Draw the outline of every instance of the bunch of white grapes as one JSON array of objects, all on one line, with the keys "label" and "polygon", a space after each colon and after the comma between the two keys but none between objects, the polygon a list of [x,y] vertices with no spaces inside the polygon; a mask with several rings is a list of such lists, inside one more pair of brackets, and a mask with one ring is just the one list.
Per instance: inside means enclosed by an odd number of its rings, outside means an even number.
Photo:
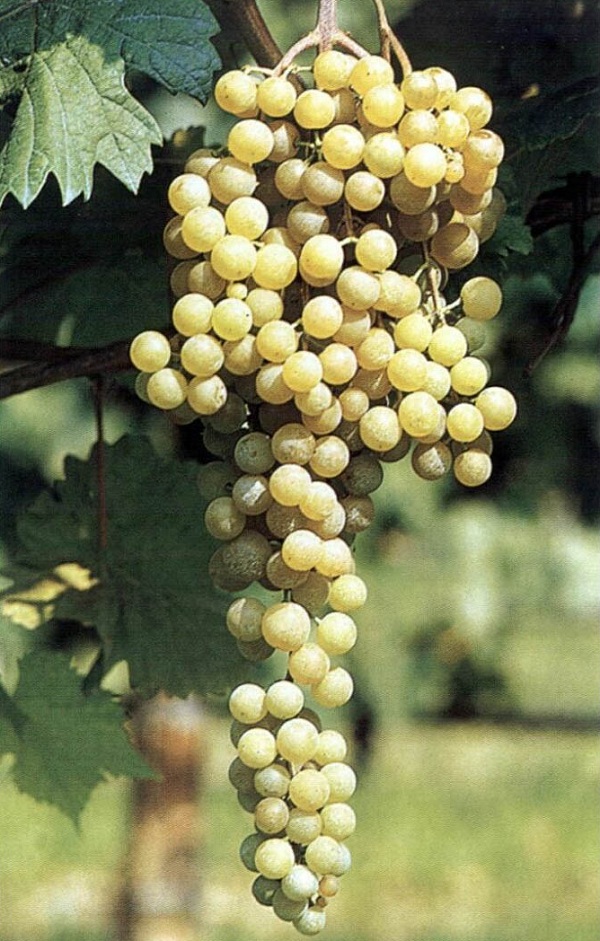
[{"label": "bunch of white grapes", "polygon": [[487,128],[493,109],[488,95],[477,87],[458,88],[451,73],[436,67],[411,72],[397,85],[390,62],[376,54],[358,58],[334,49],[317,54],[312,67],[313,87],[299,93],[287,74],[237,69],[222,76],[214,89],[219,106],[236,117],[222,156],[203,149],[193,153],[167,193],[174,213],[164,232],[165,248],[176,261],[171,274],[173,336],[145,330],[130,347],[140,396],[183,423],[201,419],[205,449],[216,459],[201,468],[198,479],[208,532],[221,543],[208,566],[215,586],[238,593],[257,583],[283,598],[268,606],[250,596],[237,598],[228,609],[227,624],[245,658],[259,662],[278,650],[287,654],[287,677],[265,689],[246,683],[232,692],[233,740],[239,752],[229,772],[243,807],[253,814],[256,831],[242,844],[243,863],[257,875],[253,895],[305,935],[317,934],[325,924],[325,908],[351,862],[345,842],[354,829],[354,814],[347,802],[356,785],[341,734],[322,728],[304,695],[325,709],[345,705],[354,690],[349,671],[332,661],[354,647],[357,628],[351,614],[366,601],[366,587],[355,571],[351,543],[374,519],[372,494],[383,480],[382,465],[410,454],[413,469],[423,479],[436,480],[451,471],[468,488],[482,484],[491,476],[491,432],[505,429],[516,416],[516,401],[506,389],[488,385],[489,367],[473,353],[484,344],[486,322],[499,312],[503,298],[498,284],[483,275],[464,280],[453,298],[448,274],[470,264],[504,212],[504,198],[494,186],[504,147],[499,136]]}]

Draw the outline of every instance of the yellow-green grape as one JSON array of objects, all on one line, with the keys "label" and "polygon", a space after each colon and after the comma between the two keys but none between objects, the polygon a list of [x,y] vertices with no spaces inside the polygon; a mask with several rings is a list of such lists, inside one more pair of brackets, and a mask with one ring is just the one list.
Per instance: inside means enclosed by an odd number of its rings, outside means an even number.
[{"label": "yellow-green grape", "polygon": [[328,233],[330,226],[329,218],[324,208],[315,205],[306,200],[302,200],[291,208],[287,216],[287,227],[292,237],[300,244],[306,243],[311,237]]},{"label": "yellow-green grape", "polygon": [[269,156],[269,161],[273,163],[280,163],[297,155],[298,145],[300,138],[300,133],[297,127],[289,121],[282,119],[273,122],[269,125],[274,137],[274,143],[273,148]]},{"label": "yellow-green grape", "polygon": [[484,362],[476,357],[467,356],[451,367],[450,371],[452,388],[460,395],[473,396],[480,392],[486,384],[488,379],[488,370]]},{"label": "yellow-green grape", "polygon": [[288,661],[288,671],[295,682],[301,685],[312,685],[321,681],[328,672],[330,665],[329,657],[319,645],[308,641],[298,649],[290,654]]},{"label": "yellow-green grape", "polygon": [[237,744],[238,755],[243,764],[256,769],[265,767],[273,762],[277,754],[276,744],[274,735],[266,729],[260,728],[251,728],[243,733]]},{"label": "yellow-green grape", "polygon": [[404,98],[399,88],[393,83],[375,86],[365,92],[361,103],[363,116],[373,125],[382,128],[390,128],[399,121],[404,111]]},{"label": "yellow-green grape", "polygon": [[189,387],[185,378],[177,369],[163,368],[149,376],[146,388],[146,395],[152,405],[165,410],[175,409],[184,403],[189,392]]},{"label": "yellow-green grape", "polygon": [[243,301],[232,298],[227,298],[218,302],[213,310],[212,321],[212,328],[215,334],[223,340],[236,341],[248,334],[253,324],[251,308]]},{"label": "yellow-green grape", "polygon": [[254,119],[239,120],[231,129],[227,139],[227,146],[231,154],[242,163],[252,164],[266,160],[273,148],[274,141],[273,133],[265,122]]},{"label": "yellow-green grape", "polygon": [[267,835],[275,835],[283,831],[289,819],[289,808],[283,799],[276,797],[265,797],[257,803],[254,812],[254,822],[257,830]]},{"label": "yellow-green grape", "polygon": [[396,218],[397,226],[400,233],[406,240],[416,242],[424,242],[430,239],[437,231],[439,227],[439,220],[437,212],[433,210],[428,210],[418,216],[414,216],[398,213]]},{"label": "yellow-green grape", "polygon": [[319,234],[311,237],[306,241],[301,250],[299,262],[302,274],[325,284],[332,284],[341,272],[344,259],[343,249],[336,238],[327,234]]},{"label": "yellow-green grape", "polygon": [[432,433],[435,429],[439,420],[438,402],[429,394],[423,391],[416,391],[408,394],[402,399],[398,408],[398,413],[401,426],[411,437],[422,438]]},{"label": "yellow-green grape", "polygon": [[215,86],[214,93],[216,101],[220,108],[229,113],[240,115],[252,110],[257,104],[257,84],[251,77],[241,70],[232,70],[220,77]]},{"label": "yellow-green grape", "polygon": [[329,588],[328,602],[335,612],[347,613],[355,610],[363,606],[367,599],[367,588],[364,582],[360,577],[353,573],[347,573],[341,575],[333,580]]},{"label": "yellow-green grape", "polygon": [[283,506],[293,507],[298,506],[308,491],[311,484],[311,478],[309,472],[302,466],[295,464],[282,464],[273,471],[269,479],[269,487],[271,494],[276,501]]},{"label": "yellow-green grape", "polygon": [[283,379],[282,371],[282,367],[280,363],[270,362],[261,367],[256,374],[255,382],[257,395],[265,402],[276,405],[281,405],[291,401],[294,394],[288,387]]},{"label": "yellow-green grape", "polygon": [[257,474],[265,473],[271,469],[275,462],[270,443],[269,435],[259,432],[250,432],[237,441],[234,451],[234,459],[240,470],[246,473]]},{"label": "yellow-green grape", "polygon": [[325,764],[321,770],[327,779],[330,787],[330,802],[347,802],[353,794],[356,788],[356,776],[352,768],[347,764],[342,761],[335,761]]},{"label": "yellow-green grape", "polygon": [[446,158],[442,149],[434,143],[419,143],[410,148],[404,157],[403,170],[408,180],[415,186],[424,188],[437,185],[444,178],[446,171]]},{"label": "yellow-green grape", "polygon": [[249,516],[259,516],[268,509],[272,501],[266,476],[258,474],[244,474],[236,480],[232,490],[232,499],[240,511]]},{"label": "yellow-green grape", "polygon": [[338,477],[346,468],[350,459],[350,454],[347,446],[343,440],[334,435],[327,435],[317,440],[314,452],[309,462],[309,466],[316,475],[329,479]]},{"label": "yellow-green grape", "polygon": [[296,650],[306,642],[310,633],[310,617],[302,607],[294,602],[282,602],[271,606],[264,612],[261,624],[263,637],[270,645],[278,649],[290,651]]},{"label": "yellow-green grape", "polygon": [[428,348],[428,354],[432,360],[445,366],[449,367],[459,362],[467,353],[467,342],[463,333],[455,327],[444,325],[435,330],[432,335]]},{"label": "yellow-green grape", "polygon": [[432,77],[435,81],[438,92],[433,106],[439,111],[448,106],[452,96],[457,91],[457,84],[452,74],[443,68],[435,66],[424,69],[425,74]]},{"label": "yellow-green grape", "polygon": [[465,168],[464,175],[461,180],[461,187],[468,192],[475,194],[482,194],[489,190],[493,189],[496,183],[498,173],[497,168],[488,169],[475,166],[470,166]]},{"label": "yellow-green grape", "polygon": [[319,89],[310,89],[298,95],[293,111],[294,119],[300,127],[308,129],[321,129],[327,127],[335,118],[335,109],[331,96],[326,92]]},{"label": "yellow-green grape", "polygon": [[201,176],[206,179],[210,168],[220,159],[208,148],[197,148],[187,159],[184,166],[184,171]]},{"label": "yellow-green grape", "polygon": [[259,330],[256,337],[257,351],[266,359],[273,363],[281,364],[298,349],[299,338],[293,326],[286,321],[279,320],[266,323]]},{"label": "yellow-green grape", "polygon": [[[436,194],[436,189],[434,185],[420,186],[412,182],[404,172],[400,172],[390,180],[389,196],[394,206],[402,212],[408,215],[417,215],[425,211],[435,202]],[[445,159],[444,161],[444,174],[445,172]]]},{"label": "yellow-green grape", "polygon": [[232,157],[223,157],[209,170],[208,181],[214,199],[223,204],[227,205],[235,199],[242,196],[251,196],[256,188],[257,182],[255,171],[251,166]]},{"label": "yellow-green grape", "polygon": [[270,685],[266,692],[265,703],[270,714],[279,719],[290,719],[298,715],[304,705],[304,695],[301,689],[295,684],[288,680],[281,680],[275,682]]},{"label": "yellow-green grape", "polygon": [[351,675],[342,667],[335,667],[329,671],[321,681],[313,685],[311,689],[313,697],[318,704],[326,708],[337,708],[347,703],[350,699],[352,695],[354,686]]},{"label": "yellow-green grape", "polygon": [[368,409],[370,405],[370,400],[366,393],[360,389],[351,387],[346,389],[340,394],[339,399],[343,420],[351,422],[358,422]]},{"label": "yellow-green grape", "polygon": [[390,361],[395,351],[393,338],[386,330],[380,327],[372,327],[365,338],[356,348],[356,358],[359,366],[363,369],[373,371],[384,368]]},{"label": "yellow-green grape", "polygon": [[263,288],[278,291],[290,285],[297,275],[298,265],[294,252],[285,245],[271,244],[265,244],[258,251],[254,268],[252,272],[252,276],[257,285]]},{"label": "yellow-green grape", "polygon": [[351,71],[349,78],[349,85],[358,95],[363,96],[369,89],[379,85],[385,85],[394,82],[394,75],[392,67],[384,58],[376,55],[368,55],[358,60]]},{"label": "yellow-green grape", "polygon": [[230,496],[219,496],[210,502],[205,512],[204,522],[208,531],[213,537],[224,541],[235,538],[244,530],[246,523],[246,516],[238,510]]},{"label": "yellow-green grape", "polygon": [[266,579],[274,589],[288,590],[302,583],[307,578],[306,574],[295,571],[289,568],[283,560],[280,552],[274,552],[269,559],[266,566]]},{"label": "yellow-green grape", "polygon": [[486,482],[491,475],[492,469],[492,462],[490,457],[485,451],[475,448],[470,448],[457,455],[454,461],[453,470],[456,479],[465,486],[473,487],[480,486]]},{"label": "yellow-green grape", "polygon": [[385,196],[385,186],[382,180],[373,173],[366,171],[359,170],[347,177],[344,193],[346,202],[354,209],[361,212],[373,211],[382,203]]},{"label": "yellow-green grape", "polygon": [[325,909],[316,905],[306,909],[293,923],[296,930],[301,934],[308,936],[313,936],[319,934],[326,926],[327,915]]},{"label": "yellow-green grape", "polygon": [[474,441],[481,434],[484,429],[484,419],[480,410],[474,405],[462,402],[452,407],[448,413],[447,418],[447,429],[450,436],[456,441],[467,443]]},{"label": "yellow-green grape", "polygon": [[490,278],[483,276],[479,276],[468,280],[462,287],[460,295],[465,315],[475,320],[482,321],[490,320],[498,314],[502,304],[502,292],[498,284]]},{"label": "yellow-green grape", "polygon": [[478,130],[486,125],[491,118],[493,110],[491,99],[481,88],[469,86],[458,89],[447,102],[449,107],[466,115],[472,130]]},{"label": "yellow-green grape", "polygon": [[394,341],[399,349],[409,348],[422,352],[426,350],[431,340],[433,329],[429,320],[421,313],[412,313],[401,319],[395,324],[393,333]]},{"label": "yellow-green grape", "polygon": [[402,318],[416,311],[421,303],[422,296],[420,288],[412,278],[393,270],[387,270],[380,273],[378,277],[380,288],[379,296],[374,305],[375,309],[381,310],[395,318]]},{"label": "yellow-green grape", "polygon": [[214,305],[211,299],[202,294],[196,293],[188,293],[179,298],[174,305],[172,313],[172,321],[175,328],[180,335],[188,337],[201,333],[206,333],[210,330]]},{"label": "yellow-green grape", "polygon": [[211,253],[210,261],[216,273],[227,281],[245,280],[251,275],[256,264],[257,251],[252,242],[243,236],[233,235],[226,235],[216,243]]},{"label": "yellow-green grape", "polygon": [[268,879],[281,879],[289,873],[295,864],[295,858],[293,849],[290,843],[286,840],[274,837],[261,842],[255,853],[255,864],[258,871]]},{"label": "yellow-green grape", "polygon": [[276,169],[274,180],[276,186],[278,190],[286,199],[295,200],[300,200],[304,198],[304,192],[302,184],[302,180],[307,168],[307,164],[303,159],[297,158],[292,158],[279,164]]},{"label": "yellow-green grape", "polygon": [[330,786],[324,772],[311,768],[299,770],[292,778],[289,789],[289,796],[294,805],[301,810],[311,813],[317,811],[327,803],[330,795]]},{"label": "yellow-green grape", "polygon": [[[416,144],[441,142],[439,138],[438,121],[429,110],[418,109],[405,114],[398,127],[398,137],[404,148],[413,148]],[[467,135],[469,129],[467,121]]]},{"label": "yellow-green grape", "polygon": [[358,129],[351,124],[337,124],[324,132],[321,144],[321,152],[327,163],[339,170],[350,170],[361,162],[365,148],[365,139]]},{"label": "yellow-green grape", "polygon": [[299,501],[299,506],[302,513],[310,520],[320,521],[324,519],[333,512],[337,504],[337,496],[335,491],[330,485],[323,481],[311,481],[310,485]]},{"label": "yellow-green grape", "polygon": [[311,571],[304,582],[292,590],[291,594],[292,600],[302,605],[313,615],[320,611],[327,602],[329,591],[329,580],[317,572]]},{"label": "yellow-green grape", "polygon": [[285,537],[281,550],[284,561],[291,568],[298,571],[308,571],[314,567],[318,561],[321,551],[322,540],[315,534],[307,529],[298,529]]},{"label": "yellow-green grape", "polygon": [[490,170],[499,166],[504,156],[504,146],[501,138],[493,131],[486,129],[482,129],[473,132],[469,135],[463,149],[463,155],[466,166],[479,170],[483,169]]},{"label": "yellow-green grape", "polygon": [[226,616],[226,624],[229,631],[235,638],[244,642],[258,641],[262,637],[261,622],[265,610],[265,605],[257,599],[250,597],[241,597],[232,602],[228,609]]},{"label": "yellow-green grape", "polygon": [[363,415],[359,423],[360,435],[365,445],[372,450],[377,452],[390,450],[398,444],[401,436],[401,429],[396,411],[388,406],[374,406]]},{"label": "yellow-green grape", "polygon": [[311,722],[303,718],[295,717],[284,721],[277,732],[276,741],[279,754],[285,759],[293,764],[301,765],[311,760],[315,753],[318,742],[318,731]]},{"label": "yellow-green grape", "polygon": [[398,249],[395,239],[387,232],[381,229],[369,229],[360,235],[355,246],[355,254],[357,262],[364,268],[370,271],[381,272],[390,267],[396,259]]},{"label": "yellow-green grape", "polygon": [[356,816],[352,808],[346,803],[337,802],[328,804],[321,810],[322,828],[322,832],[324,836],[329,836],[339,841],[346,839],[354,833],[356,826]]},{"label": "yellow-green grape", "polygon": [[437,401],[441,401],[449,393],[451,386],[451,378],[449,370],[441,364],[431,361],[427,361],[426,368],[425,378],[421,386],[422,390],[427,392],[433,396]]},{"label": "yellow-green grape", "polygon": [[332,337],[342,325],[344,316],[342,307],[336,299],[328,295],[317,295],[309,300],[305,305],[302,311],[302,325],[305,333],[317,339],[324,339]]},{"label": "yellow-green grape", "polygon": [[487,430],[496,431],[503,430],[509,426],[516,417],[517,409],[515,398],[508,390],[501,387],[489,387],[481,392],[476,400],[476,406],[483,418],[484,426]]},{"label": "yellow-green grape", "polygon": [[265,231],[269,222],[269,214],[264,204],[257,198],[250,196],[243,196],[235,199],[227,206],[225,213],[225,223],[229,234],[241,235],[250,240],[258,239]]},{"label": "yellow-green grape", "polygon": [[307,464],[314,452],[315,444],[315,439],[313,434],[301,424],[297,422],[290,422],[281,426],[273,435],[271,442],[271,448],[276,460],[282,464],[286,463]]},{"label": "yellow-green grape", "polygon": [[431,74],[426,71],[413,71],[402,80],[401,89],[406,101],[407,108],[416,109],[428,109],[434,107],[438,98],[439,92],[435,79]]},{"label": "yellow-green grape", "polygon": [[171,359],[172,351],[169,341],[160,331],[148,330],[137,335],[132,342],[129,349],[129,354],[131,361],[136,368],[142,372],[152,373],[165,368]]},{"label": "yellow-green grape", "polygon": [[[357,629],[354,621],[347,613],[333,611],[317,622],[317,641],[326,652],[331,655],[341,655],[347,653],[355,645],[357,637]],[[349,575],[341,577],[353,577]]]},{"label": "yellow-green grape", "polygon": [[452,466],[452,454],[450,448],[445,444],[439,441],[431,444],[418,443],[412,453],[412,466],[417,475],[426,480],[437,480],[444,476]]},{"label": "yellow-green grape", "polygon": [[323,206],[332,205],[342,198],[344,190],[345,178],[343,172],[323,161],[317,161],[306,170],[302,177],[301,184],[303,196],[314,204]]},{"label": "yellow-green grape", "polygon": [[256,684],[244,683],[235,688],[232,692],[229,699],[229,711],[234,719],[247,725],[252,725],[257,723],[266,716],[267,712],[264,689]]},{"label": "yellow-green grape", "polygon": [[206,207],[210,204],[211,192],[206,180],[202,177],[192,173],[185,173],[176,177],[171,183],[168,189],[168,200],[173,211],[182,216],[197,207]]},{"label": "yellow-green grape", "polygon": [[306,811],[296,807],[292,807],[286,830],[286,834],[293,843],[301,845],[306,845],[320,835],[322,826],[320,814],[316,811]]},{"label": "yellow-green grape", "polygon": [[336,292],[342,304],[346,307],[358,310],[365,310],[371,307],[377,302],[380,292],[380,282],[374,273],[363,268],[359,265],[343,268],[337,279],[335,286]]},{"label": "yellow-green grape", "polygon": [[217,274],[209,261],[204,261],[192,263],[187,273],[185,290],[180,292],[174,291],[177,297],[188,292],[201,293],[213,300],[217,299],[224,293],[226,286],[226,281]]},{"label": "yellow-green grape", "polygon": [[200,415],[213,415],[224,405],[227,399],[227,388],[219,376],[213,375],[208,378],[194,377],[188,385],[187,398],[190,407]]},{"label": "yellow-green grape", "polygon": [[283,299],[279,293],[270,289],[260,288],[254,288],[247,293],[246,302],[252,311],[253,325],[259,328],[269,321],[281,319],[284,309]]},{"label": "yellow-green grape", "polygon": [[366,141],[362,158],[366,167],[376,178],[387,179],[395,176],[401,172],[405,151],[398,135],[390,132],[381,132],[375,134]]},{"label": "yellow-green grape", "polygon": [[470,129],[469,121],[463,113],[450,109],[446,109],[439,114],[437,120],[437,141],[441,146],[445,147],[461,149],[464,145],[469,135]]},{"label": "yellow-green grape", "polygon": [[[282,764],[276,763],[254,771],[253,776],[253,787],[261,796],[266,797],[284,798],[288,792],[291,775],[287,768]],[[299,689],[297,690],[302,697],[303,695]],[[267,689],[267,700],[269,693]]]},{"label": "yellow-green grape", "polygon": [[343,574],[354,573],[355,565],[351,550],[347,543],[341,538],[334,537],[323,539],[319,556],[315,566],[316,570],[321,574],[329,578],[333,578]]},{"label": "yellow-green grape", "polygon": [[491,204],[492,194],[489,190],[481,194],[472,194],[463,189],[458,185],[454,185],[450,193],[449,200],[453,208],[464,215],[472,215],[480,212]]},{"label": "yellow-green grape", "polygon": [[198,253],[193,249],[186,245],[182,236],[182,227],[183,219],[179,216],[174,216],[165,226],[163,232],[163,244],[168,254],[179,260],[189,260],[196,257]]},{"label": "yellow-green grape", "polygon": [[431,252],[432,258],[445,268],[456,271],[469,265],[476,257],[479,250],[479,240],[475,232],[464,222],[452,222],[437,231],[431,240]]},{"label": "yellow-green grape", "polygon": [[333,91],[347,87],[356,59],[350,55],[331,49],[317,55],[313,63],[312,69],[316,87],[328,91]]},{"label": "yellow-green grape", "polygon": [[227,341],[223,344],[224,360],[224,367],[234,376],[250,376],[254,374],[262,364],[263,360],[256,348],[256,338],[252,335],[248,334],[238,341]]},{"label": "yellow-green grape", "polygon": [[268,116],[278,118],[284,117],[292,111],[296,101],[297,95],[294,85],[285,78],[277,76],[270,76],[258,85],[256,91],[256,104],[261,111]]},{"label": "yellow-green grape", "polygon": [[216,338],[208,334],[196,334],[185,340],[181,348],[181,364],[184,370],[194,376],[207,378],[215,375],[223,365],[224,358],[223,348]]},{"label": "yellow-green grape", "polygon": [[412,393],[423,388],[427,372],[427,361],[424,355],[416,349],[407,348],[398,350],[390,359],[387,365],[387,375],[393,387],[403,392]]}]

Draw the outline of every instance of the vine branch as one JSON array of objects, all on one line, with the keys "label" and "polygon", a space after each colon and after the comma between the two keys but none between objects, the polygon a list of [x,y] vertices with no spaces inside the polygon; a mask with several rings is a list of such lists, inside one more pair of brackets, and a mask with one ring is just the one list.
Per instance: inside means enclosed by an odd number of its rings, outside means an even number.
[{"label": "vine branch", "polygon": [[0,374],[0,400],[10,396],[65,380],[85,376],[94,376],[131,369],[129,354],[130,340],[121,341],[102,347],[78,347],[62,348],[51,345],[16,339],[0,339],[0,359],[11,362],[17,361],[22,364]]}]

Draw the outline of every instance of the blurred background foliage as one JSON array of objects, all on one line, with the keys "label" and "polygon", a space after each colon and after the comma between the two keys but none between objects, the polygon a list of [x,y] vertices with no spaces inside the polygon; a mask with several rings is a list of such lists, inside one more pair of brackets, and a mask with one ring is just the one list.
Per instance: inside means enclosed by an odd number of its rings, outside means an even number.
[{"label": "blurred background foliage", "polygon": [[[540,353],[558,327],[555,308],[569,287],[578,235],[588,247],[598,232],[597,216],[573,223],[583,189],[592,204],[600,151],[597,119],[587,117],[563,140],[565,91],[597,72],[600,4],[586,0],[388,0],[386,7],[416,67],[438,64],[453,71],[461,84],[486,87],[498,106],[493,124],[506,137],[509,157],[504,182],[512,206],[531,222],[541,194],[558,190],[564,220],[536,234],[530,254],[485,252],[481,265],[502,278],[506,302],[483,353],[493,362],[494,381],[511,388],[519,400],[519,420],[495,440],[495,475],[477,494],[463,491],[451,481],[431,485],[415,478],[405,465],[390,466],[377,498],[378,521],[359,541],[358,554],[371,597],[359,620],[363,640],[350,666],[357,678],[357,701],[345,723],[355,734],[355,753],[364,770],[356,807],[361,822],[355,846],[359,861],[342,893],[328,941],[587,941],[597,937],[597,742],[587,734],[598,714],[599,504],[598,329],[600,275],[597,256],[588,260],[568,334],[537,363]],[[169,303],[160,233],[167,213],[163,192],[186,154],[197,145],[222,141],[226,125],[214,110],[136,78],[136,88],[170,140],[156,155],[156,169],[135,198],[98,168],[93,199],[63,209],[51,183],[27,212],[7,201],[0,214],[0,337],[94,347],[128,337],[143,327],[166,327]],[[76,833],[55,809],[37,806],[1,779],[0,875],[3,891],[0,941],[106,941],[113,938],[113,909],[126,841],[129,789],[122,781],[99,786]],[[86,457],[96,435],[91,384],[82,378],[0,401],[0,556],[11,557],[17,512],[61,474],[65,453]],[[247,829],[224,780],[230,755],[223,713],[217,704],[205,718],[201,921],[206,941],[250,941],[284,937],[286,932],[247,899],[247,875],[235,861],[237,843]],[[200,454],[192,435],[181,436],[134,398],[130,374],[108,380],[104,431],[111,442],[128,430],[149,435],[160,454]],[[304,0],[262,0],[259,5],[280,45],[285,48],[314,24],[315,5]],[[340,0],[341,26],[375,50],[377,39],[371,3]],[[224,30],[218,45],[226,62],[248,61],[240,39]],[[8,649],[22,641],[12,625],[0,620],[0,639]],[[228,3],[214,0],[210,7],[222,14]]]}]

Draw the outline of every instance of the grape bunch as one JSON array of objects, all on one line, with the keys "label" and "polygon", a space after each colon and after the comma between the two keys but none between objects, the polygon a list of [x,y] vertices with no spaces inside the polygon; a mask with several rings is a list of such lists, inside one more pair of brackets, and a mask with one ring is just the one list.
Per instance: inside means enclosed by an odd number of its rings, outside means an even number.
[{"label": "grape bunch", "polygon": [[218,105],[235,117],[224,152],[195,151],[168,190],[173,216],[164,230],[164,245],[175,262],[171,275],[173,336],[145,330],[130,345],[139,395],[182,424],[200,419],[205,449],[215,458],[199,470],[198,487],[206,503],[205,528],[220,543],[208,566],[213,583],[225,591],[244,592],[255,583],[282,596],[270,606],[247,594],[233,600],[226,622],[245,658],[258,663],[278,650],[287,657],[285,678],[266,689],[249,682],[231,693],[232,739],[239,753],[229,772],[242,806],[254,816],[255,832],[244,841],[241,860],[255,873],[254,896],[306,935],[317,934],[325,924],[326,906],[351,860],[345,843],[356,822],[348,801],[356,785],[343,736],[322,726],[310,703],[328,709],[346,704],[354,691],[351,674],[334,659],[350,651],[357,639],[353,613],[366,602],[366,585],[355,572],[352,542],[374,519],[373,493],[383,480],[383,465],[409,455],[416,475],[433,481],[450,472],[467,488],[483,484],[491,474],[492,431],[504,430],[514,419],[517,405],[509,390],[489,385],[488,363],[475,355],[485,340],[485,322],[496,316],[503,302],[500,287],[486,276],[450,278],[471,263],[505,211],[505,200],[495,184],[504,146],[498,135],[487,128],[493,109],[488,95],[477,87],[458,88],[452,74],[438,67],[408,73],[398,85],[390,62],[378,55],[356,57],[334,49],[318,53],[312,67],[313,86],[300,92],[286,71],[233,70],[220,77],[214,92]]}]

